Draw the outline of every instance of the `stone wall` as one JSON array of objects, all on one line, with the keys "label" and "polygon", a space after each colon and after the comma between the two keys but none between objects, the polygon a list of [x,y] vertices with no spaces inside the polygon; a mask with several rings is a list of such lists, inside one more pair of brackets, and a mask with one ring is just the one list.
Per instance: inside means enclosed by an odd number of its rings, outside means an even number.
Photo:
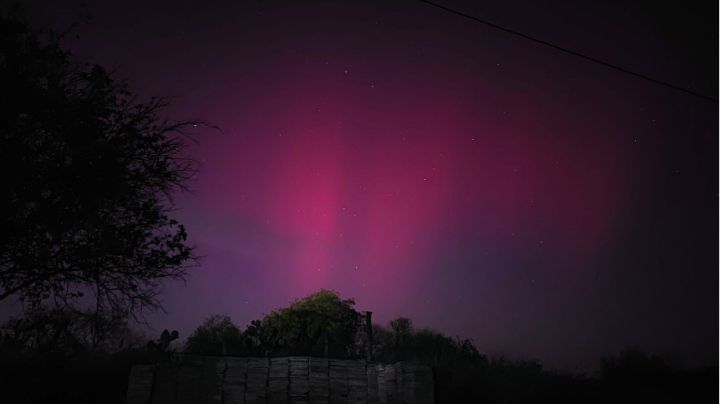
[{"label": "stone wall", "polygon": [[400,362],[390,365],[372,363],[361,360],[343,360],[303,357],[257,358],[223,357],[210,357],[181,355],[173,362],[155,365],[138,365],[131,369],[126,404],[265,404],[270,403],[341,404],[429,404],[433,403],[433,382],[432,371],[426,366]]}]

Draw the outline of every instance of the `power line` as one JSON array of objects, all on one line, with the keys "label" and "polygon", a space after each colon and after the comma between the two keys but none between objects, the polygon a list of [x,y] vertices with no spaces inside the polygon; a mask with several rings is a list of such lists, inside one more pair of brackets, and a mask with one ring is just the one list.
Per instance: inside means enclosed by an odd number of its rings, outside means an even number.
[{"label": "power line", "polygon": [[622,67],[578,52],[534,37],[496,24],[488,21],[443,5],[427,0],[417,0],[432,6],[445,11],[474,21],[499,30],[531,41],[586,60],[644,80],[686,93],[705,100],[714,102],[718,102],[718,100],[704,94],[682,87],[635,72]]}]

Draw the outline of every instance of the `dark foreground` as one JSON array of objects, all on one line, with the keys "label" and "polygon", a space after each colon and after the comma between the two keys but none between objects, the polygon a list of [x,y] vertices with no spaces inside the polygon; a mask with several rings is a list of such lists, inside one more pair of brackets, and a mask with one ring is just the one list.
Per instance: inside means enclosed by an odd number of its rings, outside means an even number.
[{"label": "dark foreground", "polygon": [[[604,362],[602,371],[591,377],[548,372],[535,362],[512,362],[501,360],[492,360],[481,363],[446,363],[432,366],[434,374],[434,399],[436,403],[606,403],[614,402],[653,403],[718,403],[718,368],[714,367],[689,371],[674,369],[656,358],[644,356],[638,353],[626,353],[611,361]],[[0,382],[4,403],[125,403],[131,366],[138,364],[167,364],[172,360],[169,354],[138,351],[128,351],[114,354],[83,354],[70,357],[58,354],[49,355],[4,353],[0,359]],[[193,402],[192,397],[184,395],[181,402]]]}]

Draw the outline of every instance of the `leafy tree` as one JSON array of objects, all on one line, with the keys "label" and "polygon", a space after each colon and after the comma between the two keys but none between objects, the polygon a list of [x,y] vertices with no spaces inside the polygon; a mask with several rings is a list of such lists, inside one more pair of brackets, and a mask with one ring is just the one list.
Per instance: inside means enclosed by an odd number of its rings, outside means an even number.
[{"label": "leafy tree", "polygon": [[0,201],[0,301],[13,297],[31,308],[50,303],[60,307],[87,308],[113,316],[126,316],[159,307],[158,295],[160,282],[166,279],[182,279],[195,257],[187,241],[185,228],[171,217],[172,193],[183,188],[194,172],[194,163],[182,153],[188,142],[184,132],[194,121],[170,121],[161,117],[167,102],[159,97],[140,103],[124,83],[117,82],[100,66],[80,63],[60,45],[61,35],[33,28],[15,12],[0,13],[0,159],[4,167],[0,172],[4,196]]},{"label": "leafy tree", "polygon": [[261,343],[270,354],[277,355],[306,355],[343,358],[357,356],[355,343],[356,335],[360,325],[360,313],[354,309],[355,302],[351,299],[343,300],[334,291],[322,290],[307,297],[296,300],[288,307],[274,311],[265,317],[261,322],[259,331]]},{"label": "leafy tree", "polygon": [[184,352],[196,354],[215,355],[238,354],[242,352],[241,331],[232,321],[230,317],[221,315],[213,315],[206,319],[188,338]]}]

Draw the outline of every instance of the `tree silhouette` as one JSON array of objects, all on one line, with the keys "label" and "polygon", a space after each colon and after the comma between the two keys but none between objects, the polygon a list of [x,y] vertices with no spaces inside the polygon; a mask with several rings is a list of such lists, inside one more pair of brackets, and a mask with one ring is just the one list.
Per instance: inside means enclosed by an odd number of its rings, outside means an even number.
[{"label": "tree silhouette", "polygon": [[173,191],[183,188],[194,172],[194,162],[183,155],[188,138],[182,133],[197,121],[170,121],[160,117],[167,103],[160,97],[141,103],[129,90],[127,85],[116,81],[100,66],[80,63],[60,45],[61,35],[33,28],[14,11],[0,14],[0,160],[4,164],[0,174],[4,197],[0,199],[0,301],[15,296],[28,308],[49,304],[68,308],[89,307],[96,312],[128,315],[159,307],[157,296],[160,282],[165,279],[183,279],[188,265],[195,259],[183,226],[170,217]]},{"label": "tree silhouette", "polygon": [[360,324],[360,314],[354,308],[354,299],[342,300],[337,293],[326,290],[322,290],[311,295],[293,302],[289,307],[273,311],[262,320],[260,326],[260,340],[264,347],[273,355],[308,355],[329,357],[351,357],[357,355],[355,344],[356,335]]},{"label": "tree silhouette", "polygon": [[390,321],[389,324],[393,337],[393,349],[400,357],[402,360],[407,355],[411,344],[414,331],[412,321],[411,319],[403,317],[399,317]]},{"label": "tree silhouette", "polygon": [[213,315],[206,319],[188,338],[186,343],[185,352],[197,354],[216,355],[239,354],[241,347],[241,331],[232,321],[230,317],[221,315]]},{"label": "tree silhouette", "polygon": [[86,351],[101,351],[112,352],[130,347],[136,337],[133,332],[128,326],[127,319],[122,315],[108,316],[104,313],[73,311],[61,308],[41,306],[25,312],[23,317],[10,319],[0,329],[0,343],[13,347],[18,350],[26,350],[44,353],[48,352],[57,353],[75,354]]},{"label": "tree silhouette", "polygon": [[615,356],[602,357],[600,372],[602,378],[607,381],[617,384],[660,384],[664,379],[668,378],[672,370],[671,366],[664,358],[654,355],[649,355],[642,351],[636,348],[627,348]]}]

